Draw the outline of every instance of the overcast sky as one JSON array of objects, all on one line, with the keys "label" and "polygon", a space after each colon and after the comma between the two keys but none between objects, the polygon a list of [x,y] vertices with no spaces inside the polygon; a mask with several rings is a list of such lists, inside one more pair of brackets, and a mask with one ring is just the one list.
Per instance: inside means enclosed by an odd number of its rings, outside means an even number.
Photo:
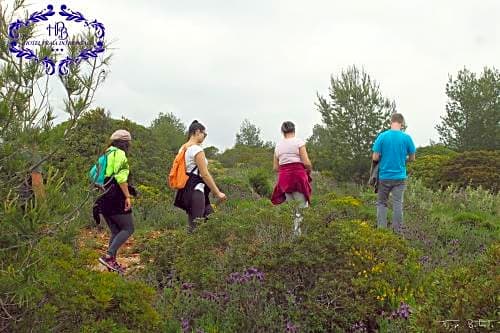
[{"label": "overcast sky", "polygon": [[95,105],[104,107],[116,118],[123,116],[147,126],[160,113],[174,112],[187,125],[195,118],[206,125],[209,133],[206,144],[226,148],[233,145],[235,136],[243,119],[247,118],[261,128],[264,140],[278,141],[282,120],[293,120],[297,126],[298,136],[305,138],[311,135],[313,126],[321,120],[315,105],[317,92],[324,95],[328,90],[330,76],[353,64],[361,66],[379,83],[382,93],[396,102],[398,111],[404,114],[409,125],[408,131],[417,145],[427,145],[430,139],[438,139],[435,126],[445,111],[445,86],[449,76],[465,66],[478,73],[485,66],[500,67],[500,0],[465,1],[455,0],[402,1],[398,0],[342,0],[309,1],[273,0],[125,1],[121,0],[49,2],[34,0],[32,9],[51,3],[58,7],[63,3],[103,23],[115,49],[109,79],[96,95]]}]

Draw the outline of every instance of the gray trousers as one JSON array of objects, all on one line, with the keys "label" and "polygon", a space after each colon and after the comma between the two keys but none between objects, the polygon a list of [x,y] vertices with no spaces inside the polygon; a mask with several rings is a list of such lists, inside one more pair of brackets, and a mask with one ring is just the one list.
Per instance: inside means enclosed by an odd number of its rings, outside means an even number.
[{"label": "gray trousers", "polygon": [[292,193],[285,193],[286,201],[298,201],[299,205],[295,212],[294,223],[294,235],[298,236],[299,235],[301,234],[301,224],[303,220],[303,217],[301,213],[300,214],[300,209],[307,208],[309,205],[303,193],[298,192],[294,192]]},{"label": "gray trousers", "polygon": [[133,219],[132,214],[118,214],[120,215],[104,216],[107,223],[111,232],[111,236],[109,242],[108,254],[113,257],[116,257],[117,252],[119,248],[123,245],[134,231]]},{"label": "gray trousers", "polygon": [[387,215],[389,194],[392,193],[393,211],[392,228],[396,233],[400,233],[403,225],[403,197],[406,185],[404,180],[379,180],[377,198],[377,226],[380,228],[387,228]]}]

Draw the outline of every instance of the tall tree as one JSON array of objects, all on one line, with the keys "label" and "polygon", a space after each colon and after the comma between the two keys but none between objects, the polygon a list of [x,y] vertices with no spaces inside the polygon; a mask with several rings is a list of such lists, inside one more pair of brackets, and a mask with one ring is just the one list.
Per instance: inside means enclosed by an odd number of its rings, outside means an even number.
[{"label": "tall tree", "polygon": [[443,143],[449,147],[460,151],[485,149],[490,150],[500,150],[500,73],[497,69],[485,67],[482,73],[479,77],[465,68],[459,71],[456,78],[450,77],[445,89],[448,99],[446,106],[446,115],[441,117],[442,121],[436,128]]},{"label": "tall tree", "polygon": [[240,145],[254,147],[264,147],[265,143],[263,141],[260,136],[262,130],[255,125],[251,123],[247,118],[242,123],[239,131],[236,135],[236,146]]},{"label": "tall tree", "polygon": [[172,154],[176,154],[180,146],[186,141],[187,137],[186,132],[187,130],[185,125],[181,121],[181,120],[172,113],[164,114],[160,113],[156,119],[154,119],[150,127],[153,135],[158,141],[161,146],[159,148],[167,151]]},{"label": "tall tree", "polygon": [[395,103],[382,96],[378,84],[370,78],[369,74],[353,65],[342,72],[338,77],[331,77],[331,84],[327,98],[318,95],[318,101],[317,106],[322,118],[322,124],[315,126],[312,137],[308,140],[311,145],[312,156],[315,160],[315,164],[320,168],[332,170],[338,179],[360,181],[368,175],[370,150],[374,140],[378,134],[389,126],[390,115],[396,110]]}]

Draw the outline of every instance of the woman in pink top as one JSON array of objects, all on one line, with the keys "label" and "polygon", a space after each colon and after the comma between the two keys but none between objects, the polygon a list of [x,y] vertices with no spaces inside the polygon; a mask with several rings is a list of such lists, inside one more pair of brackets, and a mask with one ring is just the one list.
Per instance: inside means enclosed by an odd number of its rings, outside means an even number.
[{"label": "woman in pink top", "polygon": [[[274,189],[271,200],[273,204],[277,205],[287,201],[299,201],[299,208],[305,208],[309,206],[312,191],[310,183],[310,173],[312,170],[312,165],[309,159],[304,141],[295,137],[295,125],[289,121],[282,123],[281,130],[285,138],[276,145],[274,157],[274,170],[278,172],[278,181]],[[297,236],[301,233],[300,224],[302,220],[302,216],[298,209],[295,213],[294,226],[294,232]]]}]

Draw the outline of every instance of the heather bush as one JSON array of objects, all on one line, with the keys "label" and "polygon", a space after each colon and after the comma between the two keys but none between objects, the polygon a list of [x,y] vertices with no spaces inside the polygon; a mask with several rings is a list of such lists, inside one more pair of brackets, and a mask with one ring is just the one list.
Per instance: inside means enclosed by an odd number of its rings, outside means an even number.
[{"label": "heather bush", "polygon": [[193,235],[172,231],[147,244],[141,253],[143,261],[147,263],[146,276],[164,289],[163,297],[169,297],[162,302],[168,320],[193,329],[228,331],[281,331],[294,327],[300,331],[335,330],[349,330],[357,321],[373,328],[384,319],[383,312],[390,314],[403,304],[414,303],[414,286],[419,282],[419,254],[389,232],[375,230],[370,222],[354,219],[363,202],[355,198],[326,195],[317,199],[318,208],[304,211],[304,235],[297,238],[292,234],[292,217],[293,205],[271,206],[268,199],[225,206],[206,222],[201,224]]},{"label": "heather bush", "polygon": [[500,190],[500,151],[472,151],[462,153],[444,163],[440,175],[440,185],[444,188],[450,185],[455,185],[461,188],[465,188],[468,186],[476,188],[480,186],[493,192],[496,193]]}]

